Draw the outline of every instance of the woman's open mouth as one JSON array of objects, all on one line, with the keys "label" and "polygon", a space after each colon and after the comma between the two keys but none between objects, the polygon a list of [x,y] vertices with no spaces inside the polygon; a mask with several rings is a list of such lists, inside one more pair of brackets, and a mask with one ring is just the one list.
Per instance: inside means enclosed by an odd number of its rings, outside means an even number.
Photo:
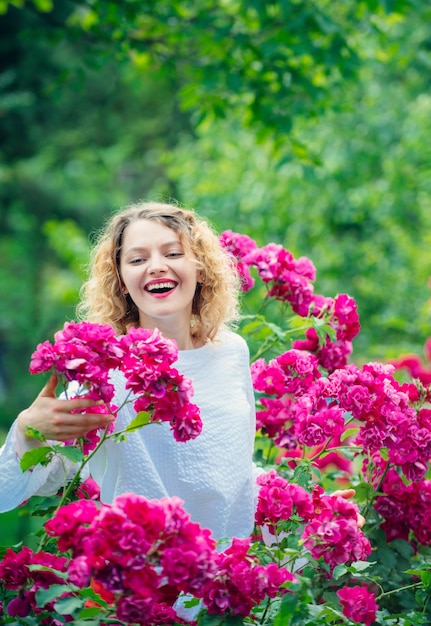
[{"label": "woman's open mouth", "polygon": [[145,290],[150,293],[156,295],[162,295],[171,292],[176,287],[178,283],[174,281],[167,280],[163,281],[159,281],[150,283],[145,286]]}]

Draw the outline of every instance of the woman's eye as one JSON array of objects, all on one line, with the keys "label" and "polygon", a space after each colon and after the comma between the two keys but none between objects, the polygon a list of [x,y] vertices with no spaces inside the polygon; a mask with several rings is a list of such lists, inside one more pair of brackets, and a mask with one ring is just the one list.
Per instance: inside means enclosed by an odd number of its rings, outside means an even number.
[{"label": "woman's eye", "polygon": [[146,259],[142,258],[135,258],[137,259],[132,259],[130,262],[130,264],[139,264],[143,262],[145,262]]},{"label": "woman's eye", "polygon": [[167,257],[174,258],[181,257],[185,254],[181,252],[172,252],[167,254]]}]

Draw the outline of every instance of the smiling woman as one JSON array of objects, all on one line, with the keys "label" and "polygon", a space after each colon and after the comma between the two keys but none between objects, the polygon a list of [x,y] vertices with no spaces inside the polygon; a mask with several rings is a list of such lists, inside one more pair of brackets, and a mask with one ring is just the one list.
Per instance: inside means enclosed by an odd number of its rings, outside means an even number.
[{"label": "smiling woman", "polygon": [[[237,319],[239,280],[231,258],[208,223],[191,211],[167,204],[143,203],[128,207],[111,217],[101,234],[92,252],[89,276],[83,288],[79,314],[86,321],[101,324],[109,324],[117,335],[133,333],[135,328],[157,329],[168,338],[175,341],[179,350],[176,365],[180,374],[190,380],[194,390],[193,401],[199,408],[203,430],[194,440],[179,442],[172,437],[168,424],[151,424],[127,435],[127,440],[119,445],[110,440],[104,443],[89,463],[90,473],[100,486],[102,502],[110,503],[119,495],[132,492],[150,498],[178,496],[194,521],[211,530],[216,540],[249,536],[253,528],[257,470],[252,460],[255,432],[255,410],[247,344],[228,326]],[[77,438],[110,423],[112,416],[90,411],[94,401],[79,399],[69,400],[55,398],[56,379],[52,377],[31,406],[21,412],[11,429],[1,455],[0,502],[4,510],[13,508],[33,494],[53,494],[63,483],[66,477],[62,466],[55,457],[46,467],[39,465],[22,473],[18,457],[37,444],[27,436],[27,426],[36,427],[48,440],[69,441],[72,427]],[[123,364],[110,372],[110,381],[115,387],[114,404],[121,407],[115,421],[115,430],[123,430],[137,417],[133,403],[123,403],[128,393],[122,371]],[[76,414],[83,409],[90,412]]]},{"label": "smiling woman", "polygon": [[82,299],[77,309],[81,318],[100,323],[110,323],[120,334],[128,331],[129,327],[140,325],[140,311],[125,285],[125,278],[122,273],[128,271],[129,266],[138,266],[137,274],[150,265],[154,273],[154,263],[163,265],[158,279],[173,278],[171,274],[163,275],[169,260],[178,265],[180,259],[194,265],[196,283],[192,303],[189,334],[200,344],[213,339],[224,324],[235,321],[238,316],[238,302],[239,280],[236,272],[233,268],[235,264],[220,245],[218,237],[209,224],[194,212],[173,205],[149,202],[131,205],[113,216],[108,222],[92,252],[90,276],[81,291]]},{"label": "smiling woman", "polygon": [[191,250],[184,251],[179,235],[170,228],[151,219],[140,219],[127,227],[123,235],[122,247],[120,255],[120,275],[123,285],[123,293],[130,298],[139,311],[139,324],[146,328],[159,328],[163,334],[175,340],[179,349],[190,349],[204,344],[202,340],[194,341],[191,332],[192,305],[201,275],[195,255]]}]

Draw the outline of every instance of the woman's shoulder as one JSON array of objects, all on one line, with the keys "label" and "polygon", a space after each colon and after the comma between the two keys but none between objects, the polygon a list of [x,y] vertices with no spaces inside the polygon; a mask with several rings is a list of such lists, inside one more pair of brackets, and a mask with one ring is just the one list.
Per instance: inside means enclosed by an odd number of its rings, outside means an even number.
[{"label": "woman's shoulder", "polygon": [[245,340],[242,336],[228,328],[224,328],[220,330],[215,340],[215,346],[218,342],[222,346],[229,348],[246,352],[248,355],[249,351],[248,346]]}]

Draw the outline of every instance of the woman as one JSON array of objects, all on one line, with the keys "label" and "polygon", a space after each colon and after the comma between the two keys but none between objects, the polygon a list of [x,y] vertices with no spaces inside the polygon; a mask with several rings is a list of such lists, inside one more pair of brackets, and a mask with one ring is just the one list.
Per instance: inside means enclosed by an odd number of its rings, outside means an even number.
[{"label": "woman", "polygon": [[[193,401],[199,407],[203,424],[202,432],[196,439],[184,443],[175,441],[167,425],[152,424],[128,435],[127,441],[118,444],[108,441],[90,462],[90,473],[101,486],[101,500],[109,503],[120,493],[133,492],[152,498],[178,495],[193,520],[210,529],[216,539],[248,536],[253,528],[256,474],[260,471],[252,463],[255,428],[254,400],[249,369],[249,352],[244,340],[227,327],[238,315],[238,279],[233,264],[221,247],[217,237],[208,224],[193,212],[169,204],[141,203],[127,208],[110,218],[92,252],[89,279],[83,287],[83,297],[77,311],[88,321],[113,326],[118,334],[125,334],[130,327],[158,328],[164,335],[177,343],[180,355],[175,365],[180,373],[192,380],[194,389]],[[83,436],[92,429],[105,427],[114,418],[96,413],[77,414],[72,411],[90,407],[94,402],[82,399],[57,399],[55,393],[58,379],[53,375],[32,405],[20,413],[12,427],[1,453],[0,506],[3,511],[14,508],[31,495],[54,494],[65,481],[65,470],[59,458],[54,458],[47,467],[37,466],[22,473],[18,461],[25,451],[40,444],[27,436],[27,426],[35,428],[49,440],[64,441]],[[120,411],[115,424],[116,430],[121,430],[135,417],[132,406],[127,404]],[[117,370],[111,375],[116,388],[115,404],[120,406],[125,396],[124,380]]]}]

